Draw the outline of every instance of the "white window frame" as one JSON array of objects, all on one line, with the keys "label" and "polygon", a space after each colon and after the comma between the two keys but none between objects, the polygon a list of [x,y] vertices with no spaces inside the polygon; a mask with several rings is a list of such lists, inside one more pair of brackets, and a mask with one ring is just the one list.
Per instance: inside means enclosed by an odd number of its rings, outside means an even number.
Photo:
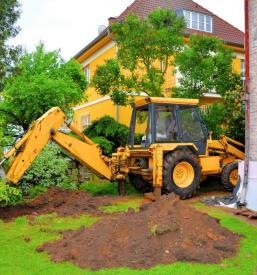
[{"label": "white window frame", "polygon": [[[187,28],[210,33],[213,33],[213,17],[210,15],[205,14],[196,12],[195,11],[183,10],[183,15],[186,22],[186,24]],[[200,29],[200,16],[203,16],[204,18],[204,29]],[[197,27],[193,27],[193,14],[196,14],[197,18]],[[210,30],[207,30],[207,20],[208,16],[210,19]],[[186,15],[187,12],[189,16],[189,20],[187,20]]]},{"label": "white window frame", "polygon": [[87,113],[83,114],[80,118],[80,125],[82,130],[86,129],[91,125],[90,118],[90,113]]},{"label": "white window frame", "polygon": [[87,82],[90,83],[91,74],[90,70],[90,66],[86,66],[84,69],[84,72]]}]

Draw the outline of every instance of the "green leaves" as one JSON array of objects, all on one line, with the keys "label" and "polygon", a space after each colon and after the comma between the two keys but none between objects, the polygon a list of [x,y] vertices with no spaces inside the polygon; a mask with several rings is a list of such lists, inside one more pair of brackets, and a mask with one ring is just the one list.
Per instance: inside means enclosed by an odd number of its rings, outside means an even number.
[{"label": "green leaves", "polygon": [[[121,146],[125,146],[129,132],[129,128],[126,126],[117,122],[112,118],[108,116],[105,116],[95,121],[90,125],[90,127],[85,130],[85,134],[91,138],[102,137],[103,137],[113,144],[112,145],[115,149]],[[101,141],[100,144],[101,146]]]},{"label": "green leaves", "polygon": [[9,77],[2,95],[4,100],[0,102],[0,115],[5,118],[5,121],[9,124],[22,126],[25,131],[31,123],[33,121],[39,117],[52,107],[58,106],[65,111],[70,111],[71,105],[75,105],[82,101],[84,97],[84,91],[87,86],[87,83],[80,66],[73,59],[66,63],[61,57],[58,51],[46,52],[43,44],[40,44],[34,53],[24,53],[20,61],[17,65],[17,73]]},{"label": "green leaves", "polygon": [[233,56],[232,51],[225,46],[222,41],[217,38],[205,36],[193,35],[190,38],[189,44],[185,46],[183,51],[176,56],[176,64],[181,75],[179,82],[180,85],[174,89],[176,96],[190,98],[200,98],[206,93],[214,92],[215,91],[219,94],[223,95],[229,89],[233,89],[235,88],[232,81],[230,81],[234,76],[232,65]]},{"label": "green leaves", "polygon": [[185,25],[183,18],[179,17],[171,9],[157,9],[151,13],[144,19],[132,14],[127,17],[123,22],[119,22],[112,25],[111,29],[114,34],[114,39],[118,45],[117,59],[108,60],[102,65],[98,67],[93,78],[92,84],[101,95],[110,95],[115,104],[124,105],[130,104],[134,96],[138,95],[143,92],[151,96],[163,96],[162,87],[165,81],[164,77],[167,70],[168,66],[172,64],[173,56],[177,54],[181,49],[183,44],[183,32]]},{"label": "green leaves", "polygon": [[0,91],[2,91],[4,84],[5,78],[13,69],[12,64],[13,66],[13,61],[17,60],[20,51],[20,47],[16,47],[8,46],[7,43],[8,39],[15,37],[18,33],[20,29],[19,27],[15,26],[15,24],[18,19],[20,15],[20,5],[17,0],[1,0],[0,3]]},{"label": "green leaves", "polygon": [[34,161],[31,166],[26,172],[20,181],[21,187],[23,191],[28,192],[31,186],[38,185],[45,187],[56,186],[62,185],[63,183],[68,182],[68,178],[66,174],[68,166],[68,160],[61,156],[61,150],[54,144],[48,144],[38,156]]},{"label": "green leaves", "polygon": [[179,86],[174,89],[175,96],[187,98],[199,98],[203,97],[205,93],[215,92],[223,97],[223,103],[210,106],[202,113],[209,130],[214,132],[215,139],[221,134],[225,134],[239,141],[244,142],[244,112],[240,96],[243,90],[242,83],[240,76],[234,72],[232,67],[233,55],[232,51],[226,47],[222,41],[216,38],[205,36],[191,35],[189,43],[181,53],[176,56],[176,63],[180,73]]},{"label": "green leaves", "polygon": [[0,206],[14,205],[22,199],[22,194],[20,190],[14,187],[12,187],[8,185],[2,181],[0,181]]}]

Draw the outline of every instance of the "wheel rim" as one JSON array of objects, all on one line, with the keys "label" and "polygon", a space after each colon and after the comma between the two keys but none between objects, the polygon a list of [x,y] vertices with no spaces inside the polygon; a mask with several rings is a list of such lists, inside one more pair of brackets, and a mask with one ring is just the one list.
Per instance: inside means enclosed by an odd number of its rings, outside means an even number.
[{"label": "wheel rim", "polygon": [[236,185],[238,181],[238,169],[235,169],[231,171],[229,178],[230,183],[234,186],[236,186]]},{"label": "wheel rim", "polygon": [[193,181],[195,175],[194,170],[191,164],[187,162],[179,162],[175,167],[173,171],[173,178],[174,182],[178,187],[182,188],[186,188],[191,185],[191,184]]}]

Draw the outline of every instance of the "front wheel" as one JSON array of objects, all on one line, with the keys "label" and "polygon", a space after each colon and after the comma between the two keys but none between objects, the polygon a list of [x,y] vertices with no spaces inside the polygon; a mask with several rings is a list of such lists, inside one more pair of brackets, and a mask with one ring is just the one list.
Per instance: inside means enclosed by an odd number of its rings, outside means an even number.
[{"label": "front wheel", "polygon": [[221,179],[222,183],[225,188],[225,189],[229,190],[233,190],[237,184],[238,180],[238,162],[233,162],[225,166],[222,170],[221,175]]},{"label": "front wheel", "polygon": [[183,199],[190,198],[196,191],[200,183],[201,171],[198,157],[188,150],[184,149],[180,149],[166,155],[164,159],[163,184],[164,189],[168,192],[173,192],[178,195]]}]

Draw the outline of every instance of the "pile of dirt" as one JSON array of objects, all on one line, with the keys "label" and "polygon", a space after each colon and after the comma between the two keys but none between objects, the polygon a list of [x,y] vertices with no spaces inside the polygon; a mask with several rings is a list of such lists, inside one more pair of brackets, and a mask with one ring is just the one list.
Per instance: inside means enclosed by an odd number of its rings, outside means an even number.
[{"label": "pile of dirt", "polygon": [[105,196],[97,197],[92,197],[87,193],[83,191],[78,191],[68,190],[57,188],[51,188],[45,193],[39,196],[32,201],[25,204],[15,206],[11,206],[0,208],[0,219],[6,221],[10,221],[20,216],[28,215],[32,216],[36,216],[56,212],[60,216],[75,216],[83,214],[89,214],[98,215],[103,213],[99,209],[100,206],[108,205],[112,203],[115,199],[115,198]]},{"label": "pile of dirt", "polygon": [[132,210],[115,217],[104,218],[89,228],[82,227],[79,230],[62,232],[63,238],[59,240],[46,243],[37,249],[38,252],[47,251],[51,258],[55,262],[62,262],[69,261],[77,265],[82,268],[89,268],[95,270],[106,268],[122,267],[139,268],[149,268],[156,265],[172,263],[178,261],[183,261],[205,263],[219,263],[225,258],[234,256],[238,249],[240,237],[224,228],[219,225],[219,221],[190,207],[173,195],[164,196],[158,201],[154,203],[142,206],[139,212],[135,212]]}]

